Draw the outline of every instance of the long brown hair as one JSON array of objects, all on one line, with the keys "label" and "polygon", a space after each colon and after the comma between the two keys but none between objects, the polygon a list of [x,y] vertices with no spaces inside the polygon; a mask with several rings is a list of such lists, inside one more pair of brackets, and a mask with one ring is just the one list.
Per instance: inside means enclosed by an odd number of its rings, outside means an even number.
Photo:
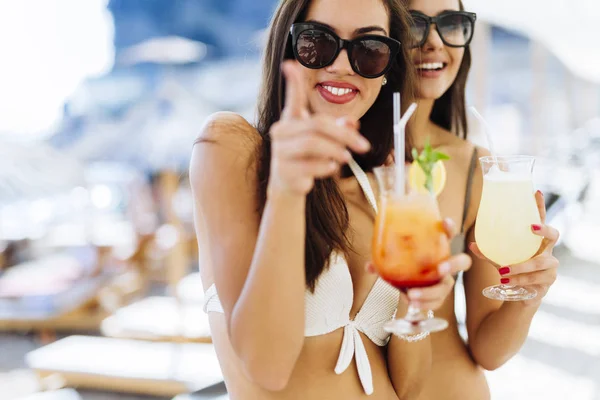
[{"label": "long brown hair", "polygon": [[[258,201],[260,214],[264,208],[270,170],[271,153],[270,128],[280,118],[284,103],[285,83],[281,71],[282,60],[293,58],[289,32],[292,24],[304,20],[311,0],[282,0],[274,15],[270,26],[264,59],[262,87],[259,102],[257,128],[262,138],[258,151]],[[349,216],[343,197],[334,179],[330,178],[316,181],[314,188],[307,196],[306,213],[305,267],[307,286],[313,291],[317,279],[327,266],[329,258],[334,249],[347,255],[352,249],[349,238]],[[410,60],[407,47],[403,45],[394,65],[387,75],[387,85],[383,86],[381,92],[373,105],[361,119],[361,133],[372,143],[372,149],[367,155],[355,155],[355,159],[363,169],[369,171],[374,167],[383,164],[393,148],[392,93],[398,91],[402,94],[404,106],[412,101],[415,78],[414,68]],[[381,0],[387,9],[390,20],[390,36],[403,44],[409,42],[409,15],[400,0]]]}]

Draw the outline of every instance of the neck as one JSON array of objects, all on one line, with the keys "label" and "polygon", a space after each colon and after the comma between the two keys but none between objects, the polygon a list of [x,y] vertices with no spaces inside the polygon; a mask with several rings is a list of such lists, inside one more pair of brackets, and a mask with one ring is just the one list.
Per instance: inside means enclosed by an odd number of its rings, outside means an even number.
[{"label": "neck", "polygon": [[[428,138],[432,133],[432,127],[433,123],[431,122],[430,117],[434,104],[434,100],[428,99],[418,99],[417,102],[418,106],[410,122],[409,127],[413,146],[419,149],[423,148]],[[434,138],[430,138],[431,142]]]}]

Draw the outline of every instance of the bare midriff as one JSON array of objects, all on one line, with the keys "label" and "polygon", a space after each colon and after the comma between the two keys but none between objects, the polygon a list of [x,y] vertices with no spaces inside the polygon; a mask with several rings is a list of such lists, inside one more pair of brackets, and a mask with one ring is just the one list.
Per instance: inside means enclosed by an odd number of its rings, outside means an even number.
[{"label": "bare midriff", "polygon": [[235,354],[228,339],[223,314],[211,313],[210,320],[213,340],[219,359],[231,400],[263,399],[268,400],[315,399],[348,399],[397,400],[387,369],[385,354],[386,348],[377,346],[361,333],[372,371],[373,379],[374,393],[369,396],[364,392],[359,379],[355,361],[351,363],[347,370],[338,376],[334,371],[342,342],[343,328],[325,335],[305,338],[304,345],[289,382],[284,390],[276,392],[269,392],[252,382],[247,376],[240,361]]}]

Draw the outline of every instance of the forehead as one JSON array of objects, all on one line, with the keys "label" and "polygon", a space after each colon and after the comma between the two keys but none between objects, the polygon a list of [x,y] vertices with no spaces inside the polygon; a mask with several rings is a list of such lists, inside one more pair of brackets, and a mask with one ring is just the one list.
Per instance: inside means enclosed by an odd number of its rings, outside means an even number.
[{"label": "forehead", "polygon": [[410,0],[410,9],[419,11],[427,15],[431,16],[435,16],[443,11],[448,10],[459,10],[459,0]]},{"label": "forehead", "polygon": [[387,10],[384,5],[382,0],[312,0],[306,17],[307,20],[314,20],[325,23],[334,28],[340,36],[348,36],[358,28],[370,26],[379,26],[385,29],[389,34],[389,18]]}]

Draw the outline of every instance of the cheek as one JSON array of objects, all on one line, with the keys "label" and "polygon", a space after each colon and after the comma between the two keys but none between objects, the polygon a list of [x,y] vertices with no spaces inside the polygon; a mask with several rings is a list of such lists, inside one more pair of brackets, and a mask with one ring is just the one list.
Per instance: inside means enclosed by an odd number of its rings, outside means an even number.
[{"label": "cheek", "polygon": [[314,70],[306,68],[302,68],[303,72],[303,80],[306,84],[306,89],[309,90],[313,89],[317,82],[318,82],[317,77],[317,71],[319,70]]},{"label": "cheek", "polygon": [[465,50],[462,48],[452,48],[449,52],[450,58],[451,56],[452,64],[450,70],[451,70],[453,77],[453,79],[455,79],[458,72],[462,63],[463,57],[464,59],[464,54]]},{"label": "cheek", "polygon": [[367,108],[367,109],[371,107],[377,98],[380,92],[382,87],[381,80],[377,79],[373,80],[366,85],[365,86],[367,90],[367,96],[365,97],[365,101]]},{"label": "cheek", "polygon": [[372,79],[368,84],[368,86],[369,98],[374,100],[379,94],[381,90],[382,86],[382,81],[379,79]]}]

